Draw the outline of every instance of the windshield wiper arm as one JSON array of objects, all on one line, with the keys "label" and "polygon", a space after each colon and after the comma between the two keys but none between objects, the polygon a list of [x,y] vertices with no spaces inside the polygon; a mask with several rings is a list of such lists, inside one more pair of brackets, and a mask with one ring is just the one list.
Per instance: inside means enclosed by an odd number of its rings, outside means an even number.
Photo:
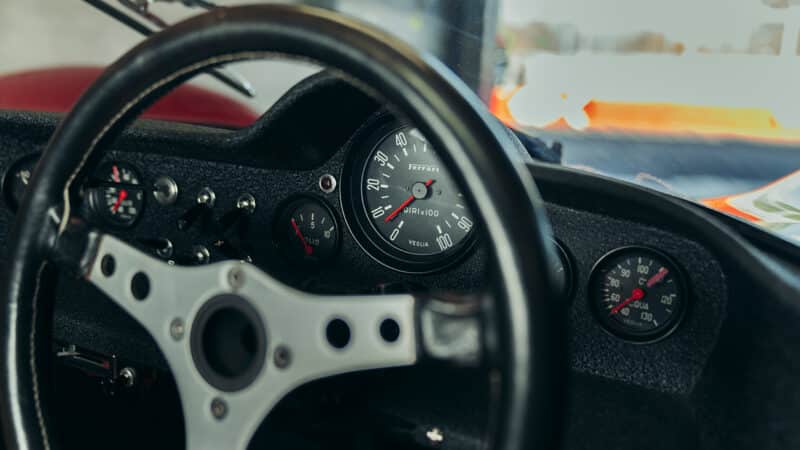
[{"label": "windshield wiper arm", "polygon": [[[156,31],[129,16],[110,4],[105,0],[83,0],[110,17],[142,35],[148,37],[156,33]],[[254,98],[257,93],[250,82],[234,72],[223,68],[216,68],[204,71],[209,75],[243,95],[249,98]],[[147,10],[146,5],[139,1],[119,0],[121,4],[131,9],[144,18],[160,28],[168,27],[167,23]],[[181,3],[191,6],[213,9],[216,5],[203,0],[182,0]]]}]

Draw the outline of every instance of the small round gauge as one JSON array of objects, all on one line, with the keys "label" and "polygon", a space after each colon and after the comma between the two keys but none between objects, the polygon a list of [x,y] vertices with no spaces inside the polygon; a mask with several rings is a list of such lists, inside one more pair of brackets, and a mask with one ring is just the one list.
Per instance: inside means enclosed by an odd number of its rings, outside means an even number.
[{"label": "small round gauge", "polygon": [[373,130],[362,142],[361,148],[355,151],[351,161],[351,172],[342,178],[349,179],[351,187],[342,192],[348,222],[354,222],[358,240],[372,256],[390,267],[407,272],[425,272],[438,269],[451,262],[472,242],[474,219],[461,192],[440,159],[437,151],[416,128],[390,120]]},{"label": "small round gauge", "polygon": [[309,197],[303,197],[288,204],[280,216],[276,225],[276,235],[279,240],[279,246],[291,261],[304,264],[318,264],[334,257],[338,250],[339,242],[339,232],[335,217],[330,209],[319,200]]},{"label": "small round gauge", "polygon": [[122,163],[110,163],[102,167],[99,178],[99,185],[91,191],[90,197],[93,209],[107,222],[112,225],[123,227],[131,226],[138,218],[144,208],[144,191],[141,187],[140,177],[137,172],[132,166]]},{"label": "small round gauge", "polygon": [[665,336],[675,329],[682,319],[688,300],[682,273],[676,264],[667,256],[659,252],[645,248],[632,247],[617,250],[607,255],[597,263],[592,276],[590,297],[595,314],[602,325],[609,331],[623,338],[634,341],[652,341]]}]

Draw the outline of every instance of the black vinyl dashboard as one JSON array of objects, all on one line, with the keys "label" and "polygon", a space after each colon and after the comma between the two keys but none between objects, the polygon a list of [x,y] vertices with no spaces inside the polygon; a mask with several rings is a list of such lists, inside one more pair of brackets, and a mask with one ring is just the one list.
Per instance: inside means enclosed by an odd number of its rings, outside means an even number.
[{"label": "black vinyl dashboard", "polygon": [[[93,224],[176,264],[198,264],[227,259],[247,259],[291,286],[318,293],[442,290],[477,291],[486,281],[487,254],[480,237],[480,226],[453,210],[453,221],[440,226],[459,228],[469,237],[443,239],[442,229],[429,239],[414,239],[415,245],[441,245],[433,264],[415,265],[387,257],[362,228],[348,192],[365,169],[352,170],[354,155],[389,161],[400,154],[379,157],[358,138],[361,129],[389,113],[341,79],[320,74],[297,85],[252,127],[238,131],[141,121],[129,129],[104,157],[103,173],[93,174],[85,190],[84,215],[93,218]],[[643,392],[642,397],[665,395],[687,401],[694,417],[728,415],[720,390],[732,387],[720,382],[732,370],[739,371],[743,403],[768,396],[776,401],[767,408],[777,417],[800,402],[791,395],[779,399],[780,385],[765,385],[747,366],[731,367],[730,356],[739,351],[739,358],[766,358],[760,352],[797,352],[781,344],[779,336],[798,338],[800,328],[789,325],[797,310],[781,302],[752,306],[780,287],[762,288],[770,278],[747,265],[748,257],[737,256],[739,241],[724,242],[727,236],[711,228],[703,229],[704,213],[685,202],[627,184],[529,160],[528,165],[545,199],[559,253],[564,286],[560,301],[568,312],[569,359],[574,377],[609,382]],[[143,331],[98,292],[80,281],[62,279],[57,289],[56,340],[124,358],[161,369],[165,365]],[[25,178],[60,118],[52,115],[0,112],[0,168],[4,173],[0,236],[3,247],[14,216],[14,182]],[[787,249],[761,232],[749,231],[749,241],[771,253],[775,264]],[[762,369],[788,375],[798,371],[789,353],[785,357],[762,362]],[[116,224],[98,211],[127,209],[128,215]],[[129,186],[123,199],[112,183],[125,177]],[[760,336],[747,335],[754,322],[768,324]],[[383,224],[398,204],[394,202],[378,219]],[[643,301],[646,290],[658,307]],[[427,170],[425,164],[414,163],[416,169]],[[390,240],[396,228],[385,229]],[[435,189],[436,183],[416,187]],[[314,227],[303,224],[313,217]]]}]

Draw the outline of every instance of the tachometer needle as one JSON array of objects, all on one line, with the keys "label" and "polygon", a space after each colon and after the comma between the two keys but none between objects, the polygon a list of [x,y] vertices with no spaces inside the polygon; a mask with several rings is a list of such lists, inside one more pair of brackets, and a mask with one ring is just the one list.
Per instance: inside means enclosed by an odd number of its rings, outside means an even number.
[{"label": "tachometer needle", "polygon": [[112,213],[116,213],[120,207],[123,201],[127,198],[128,194],[126,190],[122,189],[119,193],[118,197],[111,209]]},{"label": "tachometer needle", "polygon": [[302,233],[294,218],[293,217],[290,221],[295,233],[300,240],[303,246],[305,254],[310,257],[313,253],[313,246],[309,245]]},{"label": "tachometer needle", "polygon": [[[405,201],[401,203],[399,207],[397,208],[384,219],[384,222],[387,223],[391,221],[395,218],[407,207],[418,198],[413,194],[408,197]],[[429,187],[434,183],[434,179],[429,179],[423,184],[427,187]]]},{"label": "tachometer needle", "polygon": [[646,286],[649,288],[660,282],[669,274],[669,270],[663,266],[661,269],[646,282]]},{"label": "tachometer needle", "polygon": [[629,297],[624,301],[615,307],[610,311],[610,315],[616,314],[626,306],[635,301],[640,300],[644,298],[645,292],[640,288],[635,288],[632,292],[630,297]]}]

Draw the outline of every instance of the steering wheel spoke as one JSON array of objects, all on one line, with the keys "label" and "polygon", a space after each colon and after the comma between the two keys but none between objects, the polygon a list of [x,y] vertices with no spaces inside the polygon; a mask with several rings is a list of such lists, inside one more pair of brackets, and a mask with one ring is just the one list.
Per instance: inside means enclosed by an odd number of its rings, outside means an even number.
[{"label": "steering wheel spoke", "polygon": [[[82,258],[91,261],[86,278],[143,325],[154,338],[173,371],[182,399],[190,448],[246,447],[251,435],[276,403],[296,387],[321,378],[356,371],[414,365],[422,354],[437,359],[455,359],[462,363],[477,356],[473,344],[480,342],[479,331],[471,317],[474,307],[467,304],[416,298],[409,294],[361,296],[319,296],[295,290],[279,282],[250,264],[231,261],[196,267],[180,267],[167,264],[110,235],[96,236],[92,256]],[[457,352],[441,352],[459,342]]]}]

